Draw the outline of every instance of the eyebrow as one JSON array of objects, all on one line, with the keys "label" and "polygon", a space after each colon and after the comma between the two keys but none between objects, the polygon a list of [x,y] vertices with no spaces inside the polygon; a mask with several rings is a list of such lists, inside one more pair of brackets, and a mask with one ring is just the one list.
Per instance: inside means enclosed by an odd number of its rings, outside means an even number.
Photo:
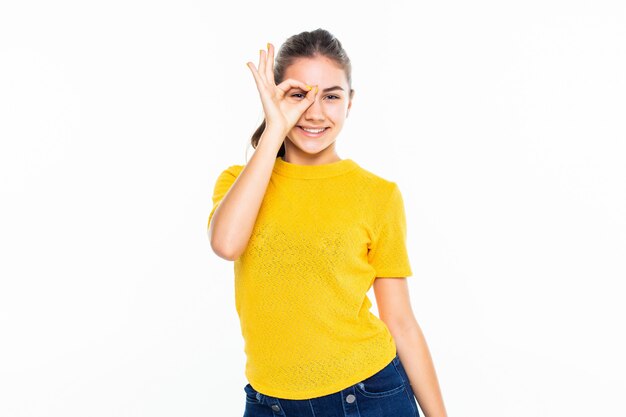
[{"label": "eyebrow", "polygon": [[344,89],[340,86],[332,86],[334,87],[330,87],[323,90],[322,92],[329,92],[335,90],[340,90],[344,91]]}]

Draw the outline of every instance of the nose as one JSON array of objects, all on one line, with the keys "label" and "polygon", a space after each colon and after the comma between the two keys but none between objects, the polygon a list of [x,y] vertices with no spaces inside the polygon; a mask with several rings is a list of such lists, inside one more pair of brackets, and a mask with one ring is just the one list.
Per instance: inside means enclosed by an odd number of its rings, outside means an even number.
[{"label": "nose", "polygon": [[324,120],[324,115],[322,106],[320,101],[317,98],[307,109],[304,113],[305,120]]}]

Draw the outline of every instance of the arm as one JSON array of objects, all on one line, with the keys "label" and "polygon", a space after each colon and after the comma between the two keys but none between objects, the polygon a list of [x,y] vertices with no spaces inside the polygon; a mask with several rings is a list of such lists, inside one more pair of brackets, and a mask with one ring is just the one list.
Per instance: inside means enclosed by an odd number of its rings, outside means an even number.
[{"label": "arm", "polygon": [[[260,50],[258,70],[250,61],[246,63],[254,78],[262,102],[266,126],[250,160],[239,174],[213,213],[208,232],[212,250],[219,256],[228,260],[235,260],[239,258],[247,246],[272,173],[277,154],[284,141],[287,134],[297,122],[303,113],[315,100],[318,89],[294,79],[286,79],[276,86],[274,78],[274,45],[267,43],[268,51]],[[292,103],[288,98],[287,92],[294,88],[299,88],[303,91],[308,91],[304,99]]]},{"label": "arm", "polygon": [[377,302],[380,318],[388,327],[395,341],[399,357],[406,371],[416,398],[426,417],[447,417],[447,416],[434,366],[425,338],[417,321],[413,315],[406,278],[390,278],[376,279],[373,285]]},{"label": "arm", "polygon": [[270,130],[266,128],[261,137],[253,155],[216,208],[210,223],[208,233],[212,250],[219,256],[228,260],[236,260],[246,248],[249,240],[274,167],[276,156],[286,134],[279,130]]}]

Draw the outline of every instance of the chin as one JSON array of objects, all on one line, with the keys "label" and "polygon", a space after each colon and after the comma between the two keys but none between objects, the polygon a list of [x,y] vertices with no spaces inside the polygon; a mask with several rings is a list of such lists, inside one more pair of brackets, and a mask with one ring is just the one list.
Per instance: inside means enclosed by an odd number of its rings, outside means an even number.
[{"label": "chin", "polygon": [[334,141],[326,142],[322,144],[318,143],[313,144],[309,143],[310,147],[300,142],[296,141],[297,142],[291,141],[295,148],[304,153],[311,155],[315,155],[320,153],[328,148],[334,144]]}]

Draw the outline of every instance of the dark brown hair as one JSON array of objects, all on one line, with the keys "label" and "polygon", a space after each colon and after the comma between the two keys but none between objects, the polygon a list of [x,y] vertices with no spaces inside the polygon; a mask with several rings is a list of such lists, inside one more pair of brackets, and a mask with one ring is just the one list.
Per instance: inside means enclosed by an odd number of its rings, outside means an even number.
[{"label": "dark brown hair", "polygon": [[[343,48],[341,42],[326,30],[319,28],[312,31],[305,31],[290,37],[282,44],[276,54],[274,68],[274,74],[275,84],[277,85],[284,81],[284,75],[288,67],[293,64],[296,59],[301,58],[313,58],[317,56],[323,56],[329,58],[345,71],[351,96],[353,92],[351,78],[351,62],[346,52]],[[256,129],[251,138],[251,145],[255,150],[266,125],[265,118],[260,126]],[[278,152],[277,157],[285,155],[285,146],[283,142]]]}]

